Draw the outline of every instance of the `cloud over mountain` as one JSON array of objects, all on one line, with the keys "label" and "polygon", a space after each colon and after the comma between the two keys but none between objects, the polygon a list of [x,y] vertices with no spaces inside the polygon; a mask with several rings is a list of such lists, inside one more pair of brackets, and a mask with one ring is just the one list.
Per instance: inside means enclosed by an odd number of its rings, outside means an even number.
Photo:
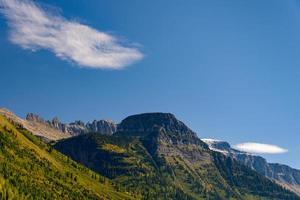
[{"label": "cloud over mountain", "polygon": [[115,37],[111,35],[75,21],[68,20],[56,13],[51,12],[37,4],[28,0],[0,0],[1,12],[7,19],[10,29],[10,41],[24,48],[34,51],[41,49],[46,49],[51,51],[59,58],[70,61],[77,64],[82,67],[97,68],[119,69],[143,58],[143,55],[138,48],[130,44],[124,44]]},{"label": "cloud over mountain", "polygon": [[254,153],[269,154],[275,154],[286,153],[288,150],[275,145],[269,144],[256,143],[250,142],[246,142],[248,143],[243,143],[237,144],[233,147],[238,150],[250,153]]}]

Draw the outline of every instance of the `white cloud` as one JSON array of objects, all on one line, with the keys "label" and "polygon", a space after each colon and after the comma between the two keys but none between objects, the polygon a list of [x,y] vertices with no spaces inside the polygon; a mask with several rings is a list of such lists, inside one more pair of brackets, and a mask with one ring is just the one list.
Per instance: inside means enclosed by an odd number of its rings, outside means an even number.
[{"label": "white cloud", "polygon": [[10,29],[10,40],[25,49],[29,49],[33,51],[40,49],[47,49],[55,53],[55,55],[61,58],[75,63],[83,67],[96,68],[103,68],[118,69],[139,60],[143,58],[143,54],[138,49],[132,45],[124,45],[115,37],[109,34],[97,30],[77,22],[68,20],[56,13],[56,14],[50,12],[29,0],[0,0],[0,11],[7,18]]},{"label": "white cloud", "polygon": [[256,143],[249,142],[247,143],[241,143],[234,146],[234,148],[238,149],[238,150],[250,153],[265,154],[275,154],[286,153],[288,150],[275,145],[268,144]]}]

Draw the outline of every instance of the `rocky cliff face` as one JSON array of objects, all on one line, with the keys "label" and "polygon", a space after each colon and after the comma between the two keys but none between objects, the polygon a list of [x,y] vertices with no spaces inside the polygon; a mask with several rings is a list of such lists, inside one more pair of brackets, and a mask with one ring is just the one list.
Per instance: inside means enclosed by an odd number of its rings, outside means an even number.
[{"label": "rocky cliff face", "polygon": [[[161,142],[163,141],[174,144],[180,144],[199,143],[199,139],[197,137],[196,133],[190,129],[182,122],[176,119],[174,115],[169,113],[147,113],[143,114],[133,115],[124,119],[119,125],[116,133],[122,135],[143,137],[148,136],[148,139],[152,137],[157,139]],[[201,145],[207,146],[201,141],[200,140]]]},{"label": "rocky cliff face", "polygon": [[47,121],[45,120],[41,117],[35,114],[31,113],[28,113],[26,119],[28,121],[40,123],[45,125],[56,129],[63,132],[64,133],[70,134],[71,136],[75,136],[88,133],[93,132],[110,135],[116,132],[117,126],[114,122],[106,120],[98,120],[100,121],[95,120],[91,123],[85,123],[79,120],[74,122],[68,123],[63,123],[56,117],[54,117],[51,121]]},{"label": "rocky cliff face", "polygon": [[294,169],[286,165],[274,163],[268,163],[265,158],[244,152],[239,151],[231,148],[230,144],[224,141],[215,140],[211,139],[201,139],[208,144],[210,149],[214,151],[220,152],[227,156],[235,159],[241,163],[247,166],[261,174],[273,180],[274,180],[280,184],[296,193],[300,196],[300,170]]},{"label": "rocky cliff face", "polygon": [[26,120],[31,121],[42,123],[47,123],[45,120],[38,115],[31,113],[29,113],[28,115],[27,113]]},{"label": "rocky cliff face", "polygon": [[104,134],[111,135],[116,132],[117,128],[117,124],[112,121],[108,120],[98,120],[100,121],[95,120],[91,123],[87,123],[86,126],[91,132],[99,132]]}]

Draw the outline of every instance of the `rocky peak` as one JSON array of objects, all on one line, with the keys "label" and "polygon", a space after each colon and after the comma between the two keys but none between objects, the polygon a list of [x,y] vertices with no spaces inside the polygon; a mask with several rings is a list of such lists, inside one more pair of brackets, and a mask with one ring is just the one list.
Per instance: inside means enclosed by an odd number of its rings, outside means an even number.
[{"label": "rocky peak", "polygon": [[31,121],[43,123],[47,123],[46,122],[43,118],[38,115],[32,113],[28,113],[26,116],[26,120]]},{"label": "rocky peak", "polygon": [[85,126],[85,123],[84,122],[80,120],[76,120],[75,122],[70,123],[70,125],[84,126]]},{"label": "rocky peak", "polygon": [[200,139],[203,141],[208,145],[211,150],[220,151],[218,152],[226,153],[224,152],[228,153],[232,150],[230,144],[227,142],[219,140],[209,139]]},{"label": "rocky peak", "polygon": [[192,133],[192,131],[182,122],[176,119],[176,118],[173,114],[169,113],[146,113],[142,114],[134,115],[128,117],[124,119],[118,127],[118,131],[125,132],[150,132],[159,130],[163,130],[167,132],[175,132],[188,133]]},{"label": "rocky peak", "polygon": [[51,122],[51,123],[54,128],[61,129],[62,125],[62,124],[59,119],[58,117],[54,117]]},{"label": "rocky peak", "polygon": [[113,122],[109,120],[98,120],[100,121],[95,120],[91,123],[86,124],[87,128],[93,132],[102,132],[100,133],[110,135],[114,133],[115,133],[117,129],[117,125]]},{"label": "rocky peak", "polygon": [[[198,138],[195,132],[190,129],[182,122],[177,119],[173,114],[167,113],[145,113],[143,114],[133,115],[126,118],[119,124],[117,130],[117,134],[144,138],[144,140],[152,141],[148,143],[155,145],[159,143],[167,143],[171,145],[192,144],[196,144],[207,148],[207,145]],[[153,146],[149,149],[155,149]]]}]

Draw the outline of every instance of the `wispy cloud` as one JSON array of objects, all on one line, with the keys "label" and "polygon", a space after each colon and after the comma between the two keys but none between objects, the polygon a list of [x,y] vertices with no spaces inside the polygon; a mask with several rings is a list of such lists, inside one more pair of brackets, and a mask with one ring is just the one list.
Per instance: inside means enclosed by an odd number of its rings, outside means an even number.
[{"label": "wispy cloud", "polygon": [[126,45],[110,34],[94,29],[86,25],[73,21],[68,20],[56,13],[50,12],[39,5],[29,0],[0,0],[0,11],[7,19],[10,29],[10,40],[25,49],[29,49],[33,51],[40,49],[47,49],[55,53],[59,58],[73,62],[83,67],[96,68],[103,68],[118,69],[130,64],[143,58],[143,54],[139,50],[139,49],[129,44]]},{"label": "wispy cloud", "polygon": [[288,150],[275,145],[270,144],[266,144],[258,143],[246,142],[248,143],[242,143],[235,145],[234,144],[234,148],[239,150],[242,151],[250,153],[255,153],[260,154],[258,153],[265,154],[275,154],[286,153]]}]

